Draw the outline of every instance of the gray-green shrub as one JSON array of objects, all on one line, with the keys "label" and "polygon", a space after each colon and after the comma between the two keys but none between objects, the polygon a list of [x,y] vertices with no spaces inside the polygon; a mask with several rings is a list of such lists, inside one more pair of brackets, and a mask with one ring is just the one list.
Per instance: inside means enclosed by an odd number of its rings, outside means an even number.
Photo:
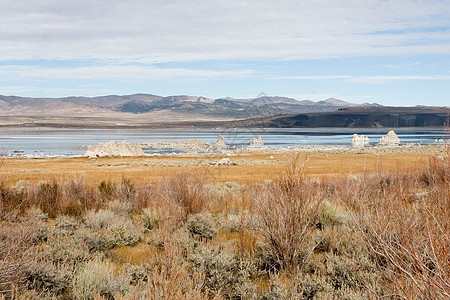
[{"label": "gray-green shrub", "polygon": [[195,214],[197,215],[190,216],[187,221],[187,229],[191,236],[198,239],[203,240],[209,240],[213,238],[217,234],[217,230],[213,221],[210,217],[202,214]]},{"label": "gray-green shrub", "polygon": [[98,293],[108,299],[113,299],[115,293],[123,294],[128,289],[127,279],[121,275],[116,275],[114,266],[108,261],[104,261],[99,258],[95,258],[87,263],[78,270],[72,282],[73,292],[76,299],[84,300],[93,299],[94,295]]}]

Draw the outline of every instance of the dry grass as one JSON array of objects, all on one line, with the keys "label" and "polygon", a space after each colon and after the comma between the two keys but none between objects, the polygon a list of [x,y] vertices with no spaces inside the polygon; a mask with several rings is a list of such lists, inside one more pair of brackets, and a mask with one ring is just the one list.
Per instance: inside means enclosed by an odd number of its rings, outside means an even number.
[{"label": "dry grass", "polygon": [[[212,182],[235,182],[241,184],[259,183],[276,178],[282,173],[285,167],[284,163],[290,155],[285,153],[244,153],[228,157],[233,161],[237,161],[237,165],[211,167],[207,166],[195,166],[199,161],[212,162],[223,157],[218,155],[196,156],[136,158],[107,158],[93,159],[81,158],[59,159],[7,159],[0,171],[0,175],[5,179],[7,185],[14,185],[20,180],[35,183],[53,178],[68,180],[76,176],[84,178],[88,184],[97,186],[103,181],[119,184],[123,178],[127,178],[137,185],[152,183],[158,185],[162,180],[187,171],[197,172],[206,168]],[[303,174],[313,177],[334,176],[346,176],[350,174],[375,174],[385,171],[403,171],[423,165],[436,153],[422,154],[385,154],[381,155],[363,154],[340,154],[311,153],[302,155],[308,158],[308,163]]]}]

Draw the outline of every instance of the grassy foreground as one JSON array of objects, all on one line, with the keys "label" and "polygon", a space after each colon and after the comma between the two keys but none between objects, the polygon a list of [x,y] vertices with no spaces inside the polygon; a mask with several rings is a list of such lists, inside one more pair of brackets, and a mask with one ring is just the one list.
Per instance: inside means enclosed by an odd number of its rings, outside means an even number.
[{"label": "grassy foreground", "polygon": [[[332,155],[312,154],[306,156],[289,154],[253,157],[254,164],[246,163],[243,157],[237,166],[212,167],[200,165],[136,165],[136,159],[72,160],[54,160],[3,161],[0,190],[0,297],[19,299],[380,299],[448,299],[450,295],[450,160],[448,153],[434,157],[400,155],[390,161],[355,155],[334,160]],[[15,172],[20,169],[49,171],[51,176],[43,172]]]}]

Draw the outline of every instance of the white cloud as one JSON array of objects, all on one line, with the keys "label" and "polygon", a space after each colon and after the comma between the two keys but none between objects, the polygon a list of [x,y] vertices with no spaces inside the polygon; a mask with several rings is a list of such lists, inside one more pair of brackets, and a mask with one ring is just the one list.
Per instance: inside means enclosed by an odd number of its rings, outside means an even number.
[{"label": "white cloud", "polygon": [[396,55],[420,53],[450,54],[450,39],[449,30],[439,30],[427,33],[427,28],[450,27],[450,7],[447,0],[414,1],[409,0],[382,1],[378,0],[356,1],[325,0],[321,1],[267,0],[253,1],[231,0],[152,1],[84,0],[71,1],[49,0],[1,0],[2,20],[0,24],[1,60],[42,58],[53,59],[92,58],[96,59],[117,58],[128,60],[143,60],[152,62],[185,61],[213,59],[278,59],[282,60],[306,58],[343,57],[359,55]]},{"label": "white cloud", "polygon": [[382,76],[368,76],[352,77],[351,79],[353,82],[370,84],[381,83],[392,81],[404,81],[417,80],[421,81],[426,80],[450,80],[450,75],[404,75],[390,76],[386,76],[380,75]]},{"label": "white cloud", "polygon": [[35,97],[37,95],[42,95],[42,97],[50,97],[55,96],[55,97],[72,95],[95,96],[114,94],[121,94],[121,91],[115,91],[109,88],[82,86],[75,88],[55,88],[57,87],[47,88],[39,87],[23,85],[24,86],[13,86],[9,85],[5,87],[0,85],[0,90],[2,95],[18,95]]},{"label": "white cloud", "polygon": [[137,66],[111,66],[89,67],[59,68],[50,68],[35,66],[15,66],[0,66],[0,76],[8,79],[15,78],[19,79],[30,78],[39,78],[78,79],[154,79],[190,78],[212,78],[210,77],[237,78],[247,76],[254,72],[250,70],[232,71],[198,70],[176,68],[161,68]]},{"label": "white cloud", "polygon": [[311,75],[289,76],[277,77],[273,79],[298,80],[343,80],[358,83],[372,84],[381,83],[392,81],[398,81],[421,80],[450,80],[450,75],[443,75],[438,74],[434,75],[399,75],[391,76],[387,75],[367,76],[361,76],[339,75]]}]

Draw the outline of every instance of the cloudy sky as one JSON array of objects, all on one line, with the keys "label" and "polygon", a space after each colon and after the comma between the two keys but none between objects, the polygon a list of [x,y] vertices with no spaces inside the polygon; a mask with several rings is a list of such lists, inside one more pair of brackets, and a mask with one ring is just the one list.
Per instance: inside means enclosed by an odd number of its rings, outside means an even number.
[{"label": "cloudy sky", "polygon": [[262,93],[317,101],[332,97],[354,102],[376,102],[388,105],[450,105],[450,0],[257,0],[253,1],[219,0],[146,0],[80,0],[72,1],[50,0],[0,0],[0,94],[38,97],[87,96],[114,94],[149,93],[161,95],[187,94],[215,98],[227,96],[241,98],[254,97]]}]

